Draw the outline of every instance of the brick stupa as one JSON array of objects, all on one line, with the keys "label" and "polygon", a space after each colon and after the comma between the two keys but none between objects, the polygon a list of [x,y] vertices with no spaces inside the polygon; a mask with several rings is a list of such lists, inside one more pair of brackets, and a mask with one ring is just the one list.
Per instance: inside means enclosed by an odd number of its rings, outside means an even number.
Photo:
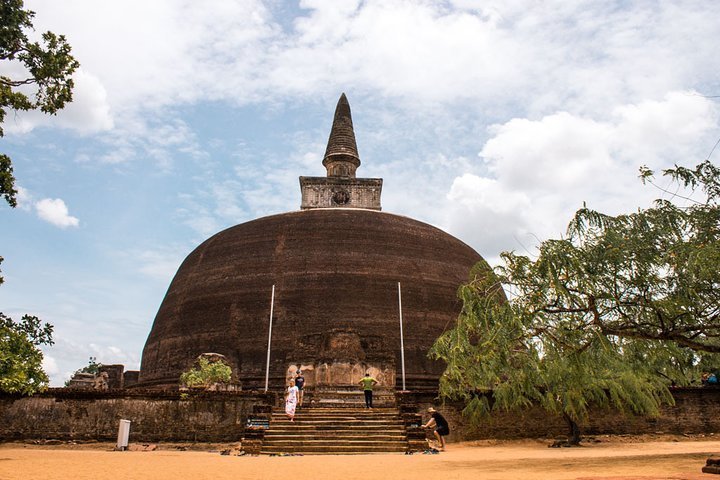
[{"label": "brick stupa", "polygon": [[360,163],[348,100],[343,93],[338,103],[323,163],[328,177],[300,177],[302,197],[300,211],[269,216],[231,227],[204,241],[185,259],[176,274],[161,305],[144,348],[139,381],[140,386],[174,387],[181,373],[191,367],[200,353],[216,352],[225,356],[243,389],[262,388],[265,380],[271,293],[274,284],[275,290],[269,377],[270,389],[283,390],[287,376],[301,367],[309,387],[355,384],[368,370],[386,386],[400,385],[401,358],[398,297],[398,281],[402,287],[406,382],[409,389],[434,388],[445,366],[426,357],[435,339],[454,322],[462,306],[455,293],[476,263],[485,261],[471,247],[439,229],[413,219],[380,211],[381,179],[355,177]]}]

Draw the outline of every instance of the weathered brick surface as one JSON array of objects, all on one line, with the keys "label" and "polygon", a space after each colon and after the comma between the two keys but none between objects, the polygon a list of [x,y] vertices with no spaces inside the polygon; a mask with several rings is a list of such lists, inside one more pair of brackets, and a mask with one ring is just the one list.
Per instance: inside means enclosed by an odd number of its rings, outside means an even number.
[{"label": "weathered brick surface", "polygon": [[27,397],[0,395],[0,440],[23,439],[78,439],[111,440],[116,439],[120,419],[132,420],[130,441],[139,442],[176,441],[237,441],[243,436],[247,417],[253,414],[253,408],[258,405],[274,404],[276,398],[272,395],[246,392],[221,392],[193,395],[183,400],[178,393],[116,391],[104,392],[75,392],[62,389],[52,389],[45,393]]},{"label": "weathered brick surface", "polygon": [[[663,406],[658,417],[637,416],[630,414],[624,414],[612,409],[603,410],[595,409],[591,411],[588,424],[582,426],[583,435],[616,434],[699,434],[720,433],[720,388],[684,388],[672,390],[675,401],[675,406]],[[416,405],[416,411],[421,412],[425,421],[429,418],[426,411],[429,406],[436,406],[451,424],[450,441],[496,438],[552,438],[567,435],[567,425],[560,416],[552,415],[539,407],[513,412],[497,412],[476,426],[471,426],[461,414],[462,404],[448,403],[439,407],[436,393],[410,393],[397,395],[401,405],[405,404]]]},{"label": "weathered brick surface", "polygon": [[[115,440],[120,419],[131,419],[131,442],[183,441],[236,441],[243,437],[248,417],[264,416],[278,400],[275,395],[252,392],[209,392],[182,399],[178,392],[157,392],[124,390],[101,392],[52,389],[46,393],[28,397],[0,395],[0,440],[25,439],[78,439]],[[653,433],[700,434],[720,433],[720,389],[675,389],[676,406],[664,406],[658,418],[623,415],[611,410],[596,410],[591,413],[589,424],[583,427],[583,434],[632,434]],[[449,421],[451,426],[450,441],[495,438],[552,438],[566,434],[566,427],[561,417],[551,415],[539,408],[510,413],[496,413],[476,427],[470,426],[462,416],[460,404],[437,405],[436,393],[415,393],[397,394],[404,417],[409,424],[418,424],[421,418],[406,411],[410,409],[423,413],[422,420],[427,421],[426,408],[434,404]],[[420,442],[425,430],[413,426],[411,430],[413,439]],[[261,441],[262,431],[247,431],[247,440]]]},{"label": "weathered brick surface", "polygon": [[[282,388],[290,365],[315,365],[332,362],[358,363],[379,368],[391,365],[400,370],[400,349],[397,282],[402,283],[405,359],[408,388],[437,383],[444,366],[427,358],[427,351],[449,323],[454,322],[462,305],[455,294],[459,285],[467,281],[470,269],[482,259],[472,248],[435,227],[405,217],[369,210],[337,209],[315,209],[270,216],[238,225],[216,234],[194,250],[181,265],[161,305],[143,352],[140,384],[176,384],[180,373],[188,369],[200,353],[213,352],[225,355],[244,388],[263,388],[265,377],[271,286],[276,285],[269,387]],[[341,336],[357,336],[357,349],[336,348]]]}]

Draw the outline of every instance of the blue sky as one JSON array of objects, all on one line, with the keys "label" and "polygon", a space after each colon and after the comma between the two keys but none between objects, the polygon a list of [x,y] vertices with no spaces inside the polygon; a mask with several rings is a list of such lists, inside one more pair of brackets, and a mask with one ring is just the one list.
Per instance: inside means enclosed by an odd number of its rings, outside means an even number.
[{"label": "blue sky", "polygon": [[[693,165],[706,158],[720,135],[718,100],[720,93],[720,3],[704,1],[403,1],[184,1],[27,0],[26,5],[36,11],[35,28],[65,34],[82,66],[76,76],[75,102],[54,118],[35,113],[8,114],[0,149],[12,157],[21,194],[18,209],[0,206],[0,252],[5,283],[0,287],[0,310],[15,317],[30,312],[55,325],[55,345],[44,350],[53,385],[60,385],[90,357],[138,369],[142,348],[169,282],[183,258],[206,238],[223,229],[264,215],[300,209],[299,175],[325,175],[321,162],[338,96],[345,91],[350,102],[362,164],[358,176],[384,178],[383,210],[429,222],[464,240],[494,264],[503,249],[531,253],[540,240],[561,235],[572,213],[583,204],[612,214],[645,206],[662,193],[637,181],[638,166],[661,168],[674,164]],[[0,65],[0,74],[12,74],[17,65]]]}]

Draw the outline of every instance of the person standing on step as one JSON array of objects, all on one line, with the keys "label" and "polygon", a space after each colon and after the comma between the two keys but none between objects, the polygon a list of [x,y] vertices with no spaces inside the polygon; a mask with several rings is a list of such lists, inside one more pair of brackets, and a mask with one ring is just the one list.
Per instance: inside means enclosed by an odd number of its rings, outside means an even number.
[{"label": "person standing on step", "polygon": [[303,392],[305,380],[301,370],[298,369],[294,380],[295,382],[295,386],[298,387],[298,406],[303,406],[303,398],[304,390]]},{"label": "person standing on step", "polygon": [[369,372],[366,372],[365,376],[358,382],[362,387],[364,391],[366,407],[371,409],[373,405],[373,391],[372,389],[374,385],[378,384],[378,381],[372,377],[371,377]]},{"label": "person standing on step", "polygon": [[422,428],[431,428],[435,426],[434,435],[441,446],[440,450],[444,452],[446,445],[445,439],[444,437],[450,433],[449,425],[446,419],[432,407],[428,408],[428,413],[432,416],[429,420]]},{"label": "person standing on step", "polygon": [[298,388],[295,384],[295,380],[291,379],[289,382],[288,387],[286,394],[285,405],[285,411],[289,418],[290,422],[294,422],[295,413],[297,405],[298,399]]}]

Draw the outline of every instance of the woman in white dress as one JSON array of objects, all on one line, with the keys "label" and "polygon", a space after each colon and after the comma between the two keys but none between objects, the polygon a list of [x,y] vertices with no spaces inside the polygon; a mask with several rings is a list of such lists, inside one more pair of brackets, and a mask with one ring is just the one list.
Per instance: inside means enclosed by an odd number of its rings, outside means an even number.
[{"label": "woman in white dress", "polygon": [[298,401],[298,394],[299,390],[295,383],[294,379],[291,379],[287,390],[285,402],[285,411],[289,418],[291,422],[293,422]]}]

